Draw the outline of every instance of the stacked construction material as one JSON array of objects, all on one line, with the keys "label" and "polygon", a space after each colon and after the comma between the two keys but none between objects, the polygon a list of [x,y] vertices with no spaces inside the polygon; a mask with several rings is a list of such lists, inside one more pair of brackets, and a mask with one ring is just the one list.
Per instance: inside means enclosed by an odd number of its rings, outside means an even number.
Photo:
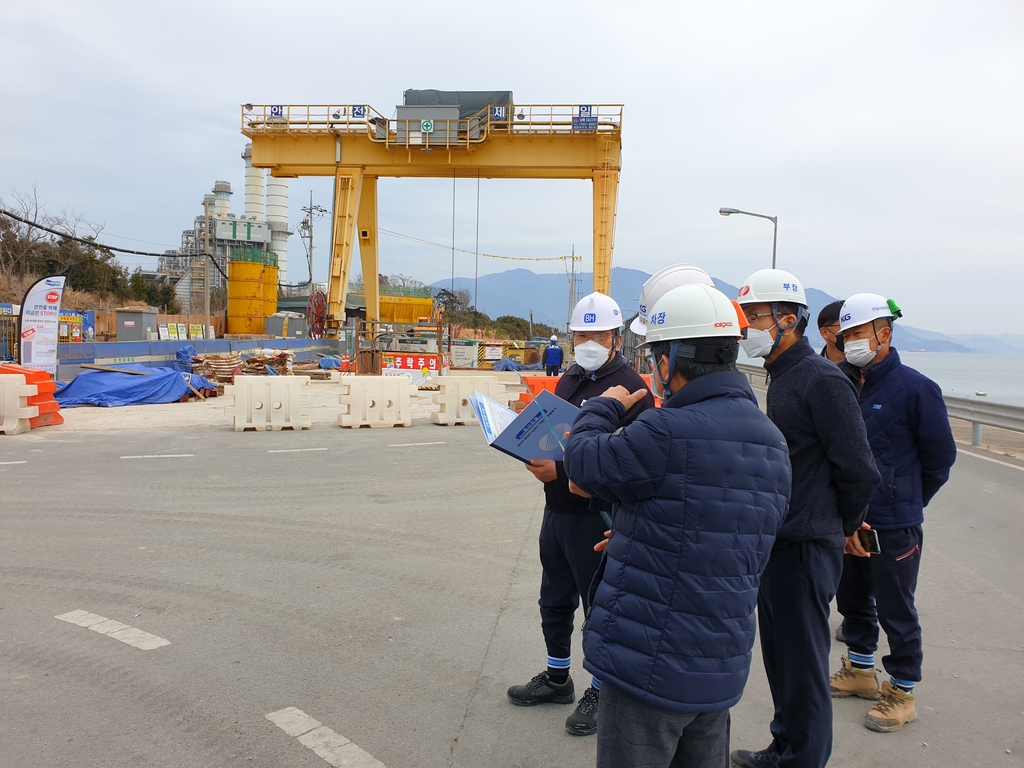
[{"label": "stacked construction material", "polygon": [[193,372],[211,381],[224,382],[231,382],[235,371],[242,369],[244,363],[240,355],[235,353],[224,355],[209,355],[192,357],[193,363],[192,368]]},{"label": "stacked construction material", "polygon": [[242,366],[242,373],[246,375],[266,375],[270,374],[269,368],[277,375],[291,375],[293,353],[287,350],[263,350],[262,354],[253,355],[245,360]]}]

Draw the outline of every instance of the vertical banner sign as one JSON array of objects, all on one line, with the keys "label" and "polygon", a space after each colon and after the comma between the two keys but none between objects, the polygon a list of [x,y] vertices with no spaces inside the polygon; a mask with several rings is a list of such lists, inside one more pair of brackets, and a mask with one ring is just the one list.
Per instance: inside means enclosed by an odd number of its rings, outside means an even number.
[{"label": "vertical banner sign", "polygon": [[57,348],[60,310],[65,282],[65,276],[53,276],[40,279],[29,288],[23,299],[19,325],[19,360],[21,365],[44,370],[56,378],[57,368]]}]

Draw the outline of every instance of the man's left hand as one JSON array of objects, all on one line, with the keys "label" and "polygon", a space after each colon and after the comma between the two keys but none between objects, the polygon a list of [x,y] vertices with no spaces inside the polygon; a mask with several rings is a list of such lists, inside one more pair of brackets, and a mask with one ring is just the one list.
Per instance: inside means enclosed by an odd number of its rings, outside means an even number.
[{"label": "man's left hand", "polygon": [[608,389],[602,393],[601,397],[613,399],[621,403],[627,411],[644,398],[647,394],[647,390],[643,388],[631,393],[624,386],[618,385]]}]

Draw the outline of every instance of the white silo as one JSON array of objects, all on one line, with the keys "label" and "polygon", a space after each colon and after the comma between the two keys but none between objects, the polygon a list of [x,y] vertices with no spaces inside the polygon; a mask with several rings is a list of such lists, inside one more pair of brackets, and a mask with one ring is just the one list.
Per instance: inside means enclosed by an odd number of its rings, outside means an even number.
[{"label": "white silo", "polygon": [[288,180],[269,176],[266,185],[266,204],[267,222],[271,237],[269,250],[278,255],[279,278],[280,282],[286,282],[287,256],[287,240],[292,233],[288,228]]},{"label": "white silo", "polygon": [[252,166],[252,143],[247,143],[241,157],[245,162],[245,186],[244,197],[245,203],[244,218],[253,221],[264,221],[265,170]]},{"label": "white silo", "polygon": [[213,188],[213,192],[216,200],[215,209],[215,214],[217,218],[225,219],[229,217],[230,211],[230,199],[232,192],[230,183],[226,181],[215,181]]}]

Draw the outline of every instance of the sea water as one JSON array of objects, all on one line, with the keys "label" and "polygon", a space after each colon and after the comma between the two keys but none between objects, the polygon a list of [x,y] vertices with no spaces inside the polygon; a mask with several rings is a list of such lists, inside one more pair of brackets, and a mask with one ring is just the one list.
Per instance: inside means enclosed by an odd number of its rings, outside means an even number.
[{"label": "sea water", "polygon": [[974,397],[978,391],[985,392],[988,401],[1024,407],[1024,356],[1009,356],[966,353],[900,352],[901,361],[906,365],[917,370],[932,379],[942,388],[943,394],[958,397]]}]

